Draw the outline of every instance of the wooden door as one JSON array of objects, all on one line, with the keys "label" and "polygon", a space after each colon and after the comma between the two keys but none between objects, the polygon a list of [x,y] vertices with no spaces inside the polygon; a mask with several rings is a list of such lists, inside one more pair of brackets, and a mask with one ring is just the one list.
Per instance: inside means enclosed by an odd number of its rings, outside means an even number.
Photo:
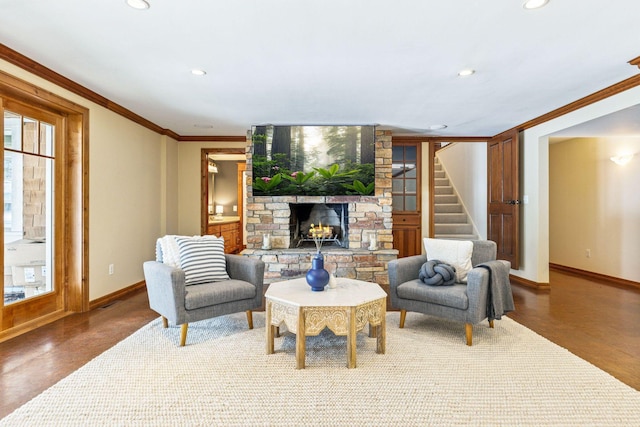
[{"label": "wooden door", "polygon": [[64,116],[8,100],[0,103],[3,114],[0,122],[4,130],[3,171],[4,177],[4,229],[2,234],[4,275],[4,299],[0,306],[0,331],[12,329],[62,312],[65,307],[65,280],[63,268],[65,264],[65,248],[63,238],[66,224],[64,212],[65,170]]},{"label": "wooden door", "polygon": [[496,242],[498,251],[497,258],[511,261],[511,266],[514,270],[519,268],[519,211],[520,207],[519,192],[519,165],[518,134],[515,130],[498,135],[488,142],[488,239]]},{"label": "wooden door", "polygon": [[393,224],[392,232],[393,238],[393,247],[399,251],[398,257],[403,257],[420,254],[422,237],[421,226],[421,170],[420,166],[421,146],[419,142],[394,142],[392,148],[392,190]]},{"label": "wooden door", "polygon": [[422,241],[421,230],[420,217],[412,214],[399,214],[393,213],[393,227],[392,231],[393,237],[393,247],[399,251],[398,257],[403,257],[420,254]]}]

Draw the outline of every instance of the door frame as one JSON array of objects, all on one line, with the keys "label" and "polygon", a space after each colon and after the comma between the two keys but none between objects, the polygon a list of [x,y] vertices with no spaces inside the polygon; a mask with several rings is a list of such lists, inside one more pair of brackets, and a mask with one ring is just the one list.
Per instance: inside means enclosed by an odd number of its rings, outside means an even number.
[{"label": "door frame", "polygon": [[486,144],[492,137],[481,136],[477,137],[461,136],[463,137],[453,137],[449,138],[445,137],[436,137],[424,138],[429,143],[428,156],[428,163],[429,169],[428,173],[429,209],[429,225],[428,227],[429,233],[428,237],[434,237],[435,233],[435,156],[438,150],[442,148],[442,143],[479,143]]},{"label": "door frame", "polygon": [[[207,200],[209,187],[208,182],[208,155],[227,154],[237,155],[239,154],[246,155],[246,151],[245,148],[202,148],[201,151],[201,235],[207,234],[206,233],[208,222],[208,205],[206,201]],[[244,224],[244,220],[243,213],[239,207],[240,220],[241,224]]]},{"label": "door frame", "polygon": [[[399,211],[393,210],[392,215],[393,225],[392,229],[394,248],[399,251],[398,257],[402,257],[420,254],[422,246],[422,205],[423,201],[422,192],[422,143],[418,140],[409,140],[405,138],[392,138],[392,148],[400,146],[411,146],[416,148],[416,211]],[[409,248],[408,243],[409,245],[413,242],[413,248]],[[395,177],[391,176],[392,182]],[[412,235],[416,238],[414,242]]]},{"label": "door frame", "polygon": [[[3,99],[64,116],[62,134],[64,141],[57,141],[64,144],[63,163],[57,166],[64,169],[64,175],[59,183],[63,189],[63,209],[60,218],[64,218],[62,231],[55,230],[57,265],[55,283],[64,286],[64,296],[59,307],[47,314],[35,318],[17,322],[4,309],[0,311],[0,342],[56,320],[74,312],[89,311],[89,137],[89,110],[35,85],[0,71],[0,103]],[[4,250],[0,258],[4,264]]]}]

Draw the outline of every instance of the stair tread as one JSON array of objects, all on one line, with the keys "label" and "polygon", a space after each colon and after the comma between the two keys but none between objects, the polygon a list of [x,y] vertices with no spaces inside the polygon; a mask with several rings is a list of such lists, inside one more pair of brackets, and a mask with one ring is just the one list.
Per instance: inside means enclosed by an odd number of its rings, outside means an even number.
[{"label": "stair tread", "polygon": [[440,162],[436,159],[434,170],[436,174],[434,182],[434,237],[455,240],[473,240],[477,239],[473,225],[469,220],[468,214],[461,203],[458,195]]},{"label": "stair tread", "polygon": [[441,234],[435,234],[435,238],[445,239],[460,240],[477,240],[478,238],[476,235],[472,234]]}]

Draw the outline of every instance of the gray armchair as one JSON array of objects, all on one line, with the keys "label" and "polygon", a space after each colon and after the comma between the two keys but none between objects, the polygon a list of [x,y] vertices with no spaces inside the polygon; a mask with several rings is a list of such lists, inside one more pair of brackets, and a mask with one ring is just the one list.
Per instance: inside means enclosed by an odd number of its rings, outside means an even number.
[{"label": "gray armchair", "polygon": [[[488,318],[491,329],[495,318],[499,319],[502,314],[513,309],[513,301],[509,281],[510,262],[496,259],[497,246],[495,242],[475,240],[471,260],[473,268],[467,275],[467,284],[456,284],[448,286],[431,286],[423,284],[418,277],[420,268],[427,260],[426,254],[402,258],[389,262],[388,268],[390,284],[390,298],[392,307],[400,309],[400,328],[404,327],[407,310],[465,323],[466,341],[467,345],[472,346],[472,326]],[[479,267],[481,263],[484,267]]]},{"label": "gray armchair", "polygon": [[186,342],[188,323],[242,311],[246,311],[249,329],[253,328],[252,310],[261,306],[263,297],[263,285],[265,265],[263,261],[239,255],[225,254],[226,262],[226,267],[230,280],[185,286],[185,275],[183,270],[175,268],[157,261],[146,261],[143,266],[150,307],[162,316],[163,326],[168,328],[168,321],[182,326],[181,331],[180,346],[184,346]]}]

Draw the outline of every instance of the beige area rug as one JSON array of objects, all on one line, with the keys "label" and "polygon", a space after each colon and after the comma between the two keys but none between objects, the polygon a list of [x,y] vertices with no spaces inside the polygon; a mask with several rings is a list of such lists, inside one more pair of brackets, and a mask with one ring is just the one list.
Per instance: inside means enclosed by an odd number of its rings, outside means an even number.
[{"label": "beige area rug", "polygon": [[178,348],[179,328],[162,329],[159,319],[152,322],[1,420],[1,426],[268,426],[272,425],[301,426],[321,425],[336,426],[640,426],[640,393],[585,361],[507,318],[495,322],[496,329],[481,326],[474,328],[474,347],[465,346],[463,325],[409,313],[405,329],[398,329],[398,313],[388,313],[387,354],[375,354],[375,340],[362,333],[357,336],[357,369],[346,369],[346,340],[325,330],[320,336],[307,338],[307,369],[295,370],[295,336],[291,334],[276,339],[276,354],[265,355],[264,313],[255,313],[255,330],[247,330],[245,314],[240,314],[191,324],[186,348]]}]

